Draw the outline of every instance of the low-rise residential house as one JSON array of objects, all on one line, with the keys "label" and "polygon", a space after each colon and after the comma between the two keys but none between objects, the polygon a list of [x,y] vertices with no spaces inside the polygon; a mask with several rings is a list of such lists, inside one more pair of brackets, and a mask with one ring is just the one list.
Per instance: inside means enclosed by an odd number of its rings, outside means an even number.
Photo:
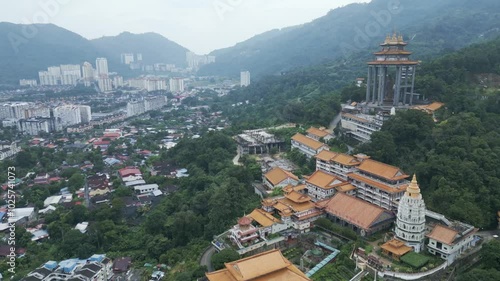
[{"label": "low-rise residential house", "polygon": [[307,133],[307,137],[314,139],[318,141],[324,140],[323,141],[323,142],[327,142],[331,139],[334,137],[330,134],[330,133],[326,131],[326,128],[322,127],[321,128],[311,127],[306,131]]},{"label": "low-rise residential house", "polygon": [[142,185],[134,186],[134,190],[139,194],[146,194],[151,193],[155,191],[159,190],[159,188],[158,184],[148,184],[146,185]]},{"label": "low-rise residential house", "polygon": [[329,150],[329,147],[325,144],[314,139],[305,136],[299,133],[297,133],[297,134],[293,136],[291,141],[292,149],[297,149],[302,153],[306,155],[306,157],[311,158],[318,154],[319,153],[324,150]]},{"label": "low-rise residential house", "polygon": [[119,175],[124,182],[139,180],[143,179],[141,171],[138,168],[134,167],[128,167],[121,169],[118,171]]},{"label": "low-rise residential house", "polygon": [[268,189],[272,190],[276,188],[282,188],[288,185],[290,185],[294,186],[298,184],[299,180],[297,176],[290,172],[285,170],[278,167],[277,167],[264,174],[263,178],[263,182],[264,184]]},{"label": "low-rise residential house", "polygon": [[116,273],[123,273],[128,271],[131,265],[132,261],[133,260],[129,257],[123,257],[115,260],[113,264],[113,272]]},{"label": "low-rise residential house", "polygon": [[357,198],[341,193],[337,193],[333,198],[318,202],[316,205],[326,213],[327,218],[334,222],[342,226],[350,228],[362,236],[368,236],[376,232],[389,228],[395,220],[394,213],[382,208],[369,203]]},{"label": "low-rise residential house", "polygon": [[113,276],[111,260],[103,255],[94,255],[85,260],[74,259],[66,260],[60,262],[52,261],[47,262],[43,265],[30,273],[21,280],[24,281],[52,281],[56,280],[61,281],[105,281],[110,280]]},{"label": "low-rise residential house", "polygon": [[438,224],[434,226],[431,232],[427,235],[428,241],[427,248],[430,253],[439,256],[450,264],[470,248],[474,247],[479,240],[476,236],[478,229],[463,223],[456,222],[449,226],[446,226]]},{"label": "low-rise residential house", "polygon": [[330,198],[336,194],[339,188],[350,185],[350,183],[338,177],[320,170],[318,170],[306,179],[306,184],[307,194],[311,197],[313,201],[320,201],[325,199]]},{"label": "low-rise residential house", "polygon": [[49,184],[49,178],[50,178],[48,174],[47,173],[45,174],[37,175],[35,179],[34,180],[34,184],[39,185],[45,185]]}]

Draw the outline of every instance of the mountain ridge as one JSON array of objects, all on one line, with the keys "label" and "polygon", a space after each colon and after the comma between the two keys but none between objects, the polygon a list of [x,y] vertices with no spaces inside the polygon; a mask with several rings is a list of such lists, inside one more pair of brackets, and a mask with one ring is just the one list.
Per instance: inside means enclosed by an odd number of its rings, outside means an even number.
[{"label": "mountain ridge", "polygon": [[94,66],[96,57],[107,57],[111,71],[125,72],[130,71],[127,66],[121,64],[120,59],[121,53],[127,52],[142,53],[145,63],[173,63],[180,66],[185,66],[185,54],[188,49],[168,39],[157,33],[151,32],[140,34],[135,34],[128,32],[124,32],[116,36],[109,36],[91,40],[87,39],[76,33],[53,24],[18,24],[7,22],[0,22],[0,84],[18,84],[19,79],[38,79],[38,72],[43,70],[50,66],[64,64],[81,64],[86,61],[91,62]]}]

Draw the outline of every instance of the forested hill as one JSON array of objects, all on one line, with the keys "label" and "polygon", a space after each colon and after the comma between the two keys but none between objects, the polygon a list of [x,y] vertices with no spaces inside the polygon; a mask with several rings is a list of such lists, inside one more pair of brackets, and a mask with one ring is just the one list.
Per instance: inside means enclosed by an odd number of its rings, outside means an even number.
[{"label": "forested hill", "polygon": [[428,208],[442,213],[452,218],[465,221],[479,227],[496,227],[496,212],[500,210],[500,39],[474,46],[445,56],[432,62],[424,64],[419,74],[417,90],[431,98],[440,100],[446,103],[446,109],[439,113],[438,118],[443,121],[435,124],[430,116],[418,111],[401,112],[384,124],[383,129],[372,136],[372,142],[360,147],[359,151],[370,155],[376,159],[402,167],[408,173],[416,173]]},{"label": "forested hill", "polygon": [[500,1],[494,0],[421,0],[417,1],[411,0],[390,1],[386,0],[374,0],[369,3],[352,4],[331,11],[326,15],[309,23],[279,30],[274,30],[254,37],[229,48],[217,50],[211,53],[217,57],[216,63],[208,65],[200,70],[199,75],[218,75],[237,76],[242,69],[249,70],[254,78],[269,74],[276,74],[296,68],[322,63],[340,58],[345,59],[350,66],[362,63],[370,56],[370,52],[376,50],[386,34],[396,30],[404,34],[406,40],[410,41],[410,49],[414,51],[418,60],[425,60],[451,50],[457,50],[473,43],[493,38],[500,34]]},{"label": "forested hill", "polygon": [[28,25],[0,22],[0,84],[17,85],[22,78],[34,79],[38,78],[38,72],[50,66],[64,64],[81,64],[86,61],[91,62],[94,66],[96,57],[106,57],[111,70],[126,74],[130,71],[128,66],[120,64],[121,53],[142,53],[144,62],[149,64],[158,63],[173,63],[180,66],[185,66],[185,54],[187,49],[158,34],[153,33],[139,34],[123,33],[117,36],[104,37],[93,40],[88,40],[77,34],[52,24],[36,24]]}]

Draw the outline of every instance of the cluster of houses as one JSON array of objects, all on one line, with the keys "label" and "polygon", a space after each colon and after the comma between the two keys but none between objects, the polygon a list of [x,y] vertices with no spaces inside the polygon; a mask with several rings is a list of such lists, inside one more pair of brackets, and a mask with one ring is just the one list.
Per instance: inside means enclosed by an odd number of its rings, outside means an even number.
[{"label": "cluster of houses", "polygon": [[329,139],[324,130],[313,128],[308,131],[308,135],[296,134],[292,139],[292,149],[297,149],[308,156],[316,158],[316,172],[301,179],[289,171],[276,167],[263,174],[263,184],[268,190],[269,195],[278,188],[283,194],[278,196],[263,198],[261,206],[239,220],[237,224],[213,242],[214,246],[221,249],[227,246],[223,239],[227,238],[241,254],[269,244],[271,235],[277,235],[281,238],[272,240],[277,242],[295,237],[310,230],[314,225],[314,221],[321,217],[325,217],[342,226],[350,228],[358,234],[365,237],[380,231],[396,228],[394,240],[383,247],[388,251],[399,241],[410,251],[419,252],[426,248],[429,253],[437,255],[450,263],[471,247],[475,246],[478,239],[476,235],[477,229],[467,224],[449,220],[442,215],[426,209],[415,176],[411,182],[410,177],[397,167],[373,160],[365,154],[351,155],[330,151],[322,141]]},{"label": "cluster of houses", "polygon": [[59,262],[53,261],[49,261],[31,272],[21,280],[24,281],[47,281],[51,280],[70,281],[102,281],[111,280],[116,276],[124,273],[128,271],[131,265],[131,258],[119,258],[113,261],[104,255],[99,255],[95,254],[87,259],[70,259]]}]

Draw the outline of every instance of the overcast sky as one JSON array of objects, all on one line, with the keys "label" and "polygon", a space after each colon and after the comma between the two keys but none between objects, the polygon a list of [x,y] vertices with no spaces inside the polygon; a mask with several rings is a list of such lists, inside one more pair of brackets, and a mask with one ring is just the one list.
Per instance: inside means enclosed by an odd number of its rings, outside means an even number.
[{"label": "overcast sky", "polygon": [[[17,23],[50,22],[75,32],[87,38],[92,39],[103,36],[116,35],[124,31],[129,31],[133,33],[156,32],[199,54],[205,54],[215,49],[232,46],[253,36],[272,29],[305,23],[324,15],[331,9],[355,2],[369,2],[365,0],[21,0],[2,0],[0,12],[0,21],[4,21]],[[43,3],[47,3],[54,8],[48,9],[43,7]]]}]

